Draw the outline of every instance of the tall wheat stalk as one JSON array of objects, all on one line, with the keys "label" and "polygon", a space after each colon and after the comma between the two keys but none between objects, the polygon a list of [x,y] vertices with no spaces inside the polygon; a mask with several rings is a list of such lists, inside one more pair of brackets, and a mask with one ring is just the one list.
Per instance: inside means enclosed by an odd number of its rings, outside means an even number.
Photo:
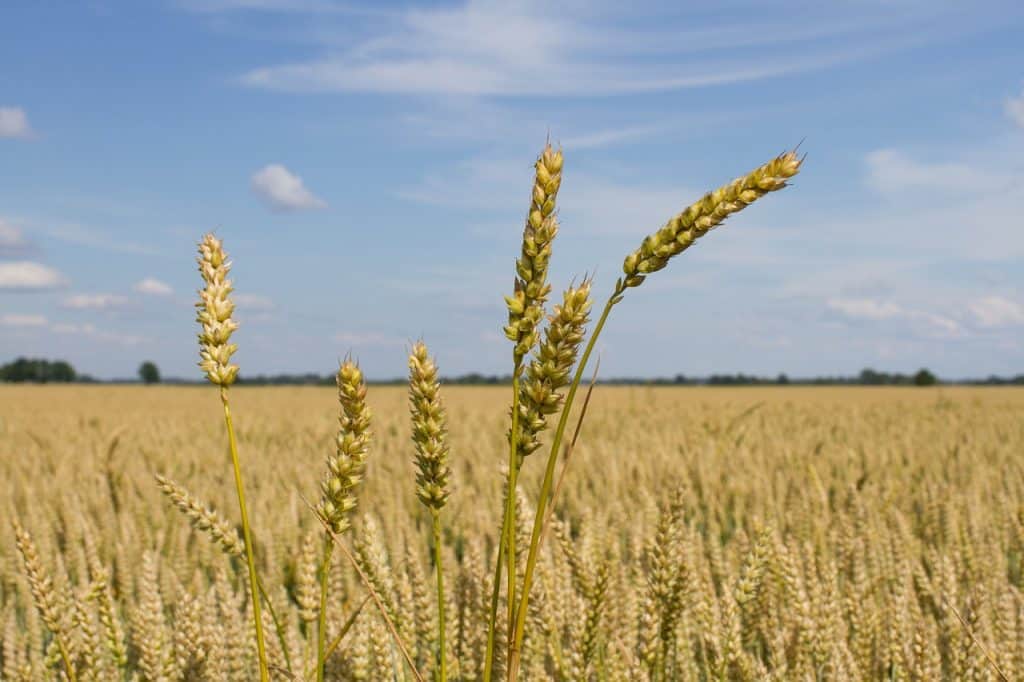
[{"label": "tall wheat stalk", "polygon": [[197,320],[202,328],[199,338],[201,361],[199,365],[211,383],[218,386],[228,438],[236,491],[240,511],[256,637],[261,682],[268,682],[269,675],[258,587],[260,583],[257,575],[254,552],[235,433],[228,398],[228,390],[237,377],[238,367],[229,361],[238,347],[228,341],[238,325],[232,318],[234,304],[230,297],[233,287],[228,275],[231,266],[220,240],[208,233],[200,243],[198,261],[200,273],[205,284],[197,304]]},{"label": "tall wheat stalk", "polygon": [[437,365],[422,342],[416,342],[409,357],[409,396],[412,425],[412,437],[417,463],[416,494],[420,501],[430,511],[432,524],[432,545],[437,591],[438,629],[438,673],[440,682],[447,682],[446,605],[443,576],[441,512],[450,494],[449,483],[450,470],[448,466],[447,417],[441,401]]},{"label": "tall wheat stalk", "polygon": [[539,337],[539,325],[544,315],[544,305],[551,289],[547,281],[547,272],[554,239],[559,229],[555,211],[557,194],[560,187],[563,162],[562,152],[547,144],[534,164],[535,172],[530,205],[524,230],[520,257],[517,259],[513,295],[506,298],[508,322],[504,329],[506,337],[514,343],[513,354],[511,425],[509,432],[508,491],[502,525],[502,536],[497,557],[488,629],[484,674],[484,682],[489,682],[492,674],[497,608],[501,582],[502,560],[506,560],[508,621],[510,635],[516,600],[516,582],[515,493],[522,454],[518,450],[520,427],[520,385],[524,359],[536,344]]},{"label": "tall wheat stalk", "polygon": [[323,559],[320,570],[320,598],[318,614],[317,647],[317,682],[323,682],[327,658],[326,637],[326,614],[331,563],[335,543],[334,536],[344,533],[351,527],[350,514],[357,505],[356,491],[364,476],[366,459],[369,454],[371,413],[366,403],[366,387],[362,372],[354,361],[347,359],[340,366],[336,376],[340,411],[335,453],[327,460],[327,473],[321,484],[322,496],[317,510],[330,532],[324,535]]},{"label": "tall wheat stalk", "polygon": [[709,193],[673,218],[662,228],[646,238],[638,249],[626,257],[623,267],[625,277],[618,279],[607,301],[576,368],[552,442],[536,510],[524,577],[522,595],[517,606],[515,624],[509,647],[507,677],[509,681],[518,679],[526,617],[548,502],[561,443],[575,396],[591,353],[613,307],[622,300],[627,289],[641,285],[647,275],[665,267],[670,259],[692,245],[696,240],[721,223],[730,215],[741,210],[766,194],[784,188],[787,180],[798,173],[802,160],[792,151],[783,154],[749,173]]}]

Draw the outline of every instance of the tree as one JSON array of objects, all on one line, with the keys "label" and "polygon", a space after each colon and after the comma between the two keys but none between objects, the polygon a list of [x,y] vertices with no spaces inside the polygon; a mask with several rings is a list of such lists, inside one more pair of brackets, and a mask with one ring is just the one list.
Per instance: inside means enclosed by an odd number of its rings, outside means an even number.
[{"label": "tree", "polygon": [[15,360],[0,367],[0,381],[17,382],[33,382],[37,383],[56,382],[72,382],[76,380],[76,372],[70,364],[64,361],[50,361],[42,359],[35,359],[20,357]]},{"label": "tree", "polygon": [[916,386],[931,386],[937,384],[937,377],[926,368],[921,368],[914,376],[913,381]]},{"label": "tree", "polygon": [[138,370],[139,378],[146,384],[160,383],[160,373],[158,367],[152,361],[145,361],[140,366]]}]

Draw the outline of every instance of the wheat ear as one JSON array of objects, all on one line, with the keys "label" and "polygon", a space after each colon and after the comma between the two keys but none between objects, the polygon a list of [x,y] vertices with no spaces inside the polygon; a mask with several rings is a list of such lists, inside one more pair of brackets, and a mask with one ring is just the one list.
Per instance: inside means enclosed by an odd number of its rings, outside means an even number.
[{"label": "wheat ear", "polygon": [[197,499],[182,486],[173,480],[157,474],[155,478],[160,490],[188,520],[192,527],[207,534],[227,555],[242,558],[245,553],[244,542],[234,527],[214,510],[205,505]]},{"label": "wheat ear", "polygon": [[77,680],[75,667],[72,662],[70,635],[60,601],[52,580],[44,568],[36,547],[30,535],[16,519],[11,519],[17,548],[22,559],[25,576],[28,582],[33,599],[45,625],[53,636],[64,664],[67,677],[72,682]]},{"label": "wheat ear", "polygon": [[356,490],[363,478],[371,437],[371,412],[366,403],[366,384],[358,364],[347,358],[340,366],[336,376],[339,401],[339,426],[335,442],[335,453],[327,458],[327,473],[321,484],[322,497],[316,511],[329,527],[330,533],[324,536],[324,555],[320,578],[320,598],[317,643],[317,680],[323,682],[326,663],[326,606],[329,574],[334,544],[330,536],[341,534],[351,527],[350,514],[357,505]]},{"label": "wheat ear", "polygon": [[441,682],[447,682],[446,627],[445,617],[446,605],[443,581],[443,573],[440,514],[450,493],[449,484],[450,470],[448,466],[447,419],[441,400],[437,366],[424,343],[416,342],[409,357],[409,392],[413,442],[417,467],[416,488],[417,497],[430,511],[432,519],[434,560],[437,586],[439,650],[439,677]]},{"label": "wheat ear", "polygon": [[[162,493],[185,515],[192,527],[204,533],[230,557],[245,558],[245,545],[235,528],[216,511],[203,503],[177,482],[161,475],[155,475],[157,484]],[[257,586],[259,592],[269,611],[288,671],[292,670],[290,650],[285,636],[283,624],[261,580]]]},{"label": "wheat ear", "polygon": [[802,161],[794,151],[789,151],[728,184],[710,192],[672,219],[662,228],[646,238],[639,249],[627,256],[624,263],[625,278],[618,279],[586,346],[570,386],[552,442],[535,516],[523,584],[523,593],[517,608],[515,626],[510,640],[509,661],[507,668],[508,680],[517,680],[530,590],[532,586],[544,521],[560,447],[575,396],[591,353],[613,307],[622,300],[627,289],[641,285],[647,274],[662,269],[671,258],[686,249],[698,238],[733,214],[741,210],[766,194],[784,188],[788,180],[799,172]]},{"label": "wheat ear", "polygon": [[[507,338],[513,342],[512,405],[509,447],[509,489],[515,491],[520,457],[517,451],[519,427],[520,376],[524,359],[539,339],[538,327],[544,315],[544,304],[550,292],[547,273],[553,242],[559,228],[555,211],[557,194],[561,184],[563,161],[562,152],[547,144],[536,161],[530,208],[525,225],[520,256],[517,260],[513,296],[506,297],[508,324],[504,329]],[[484,682],[490,682],[493,661],[498,595],[500,591],[503,561],[507,561],[508,617],[510,630],[514,613],[516,575],[515,522],[514,495],[509,495],[503,517],[502,536],[497,555],[492,601],[495,606],[489,618],[484,675]]]},{"label": "wheat ear", "polygon": [[228,399],[228,390],[237,377],[238,367],[229,361],[238,347],[229,340],[238,325],[232,318],[234,304],[230,297],[233,287],[228,277],[231,264],[220,240],[208,233],[199,244],[198,266],[204,284],[197,307],[197,321],[201,326],[199,338],[201,360],[199,365],[211,383],[219,386],[240,512],[249,578],[261,682],[269,682],[269,676],[258,588],[259,584],[235,434]]},{"label": "wheat ear", "polygon": [[519,442],[517,450],[521,459],[540,448],[539,434],[547,427],[547,417],[559,411],[564,396],[561,391],[570,383],[572,370],[577,358],[579,348],[585,336],[585,330],[592,304],[590,293],[591,281],[587,278],[577,287],[570,287],[565,290],[561,305],[556,305],[544,333],[544,339],[538,346],[526,370],[520,393]]},{"label": "wheat ear", "polygon": [[423,677],[416,667],[407,647],[398,632],[393,619],[389,614],[389,609],[383,602],[371,579],[361,567],[359,562],[333,531],[331,525],[323,517],[318,509],[311,504],[300,495],[300,497],[307,506],[312,511],[323,526],[326,534],[330,539],[342,552],[345,557],[353,567],[362,583],[367,590],[392,636],[394,642],[417,682],[425,682]]}]

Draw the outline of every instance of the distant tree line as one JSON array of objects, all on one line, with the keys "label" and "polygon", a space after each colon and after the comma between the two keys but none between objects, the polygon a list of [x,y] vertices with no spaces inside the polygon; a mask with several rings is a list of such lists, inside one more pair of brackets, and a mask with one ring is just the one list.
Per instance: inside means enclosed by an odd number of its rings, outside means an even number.
[{"label": "distant tree line", "polygon": [[[773,377],[744,374],[715,374],[705,377],[697,377],[680,374],[669,377],[620,377],[599,379],[598,383],[606,385],[646,385],[661,386],[684,385],[733,386],[780,385],[803,385],[928,386],[940,383],[971,385],[1024,385],[1024,374],[1007,377],[991,376],[984,378],[940,381],[930,370],[923,368],[911,374],[881,372],[867,367],[855,376],[829,376],[792,378],[783,373]],[[20,357],[0,367],[0,381],[9,382],[51,383],[64,382],[96,382],[91,376],[78,374],[68,362]],[[332,385],[336,382],[333,374],[303,373],[305,374],[240,375],[237,383],[245,385]],[[492,375],[476,373],[441,378],[444,383],[450,385],[507,385],[511,383],[511,375]],[[201,379],[163,379],[155,363],[146,360],[139,367],[137,373],[139,381],[148,384],[162,382],[180,384],[203,383]],[[403,385],[406,380],[402,377],[370,382],[378,385]],[[125,379],[113,383],[125,383]]]},{"label": "distant tree line", "polygon": [[63,383],[88,380],[88,377],[79,376],[74,369],[68,362],[59,360],[53,361],[42,359],[20,357],[15,360],[0,367],[0,381],[11,382],[54,383]]}]

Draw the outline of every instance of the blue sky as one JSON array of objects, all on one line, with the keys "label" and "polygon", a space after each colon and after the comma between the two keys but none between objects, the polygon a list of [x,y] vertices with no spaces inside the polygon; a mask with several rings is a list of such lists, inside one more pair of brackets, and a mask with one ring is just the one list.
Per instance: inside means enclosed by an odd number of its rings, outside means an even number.
[{"label": "blue sky", "polygon": [[360,3],[325,0],[173,0],[146,2],[41,3],[15,0],[0,7],[0,360],[20,355],[60,357],[99,377],[131,376],[141,360],[154,359],[167,375],[198,377],[192,303],[199,282],[192,255],[202,232],[216,229],[234,260],[242,373],[327,371],[350,349],[373,378],[400,376],[408,341],[423,336],[447,373],[508,371],[510,348],[500,333],[529,195],[532,161],[549,133],[566,155],[551,279],[557,290],[583,272],[595,272],[597,296],[606,297],[626,253],[692,199],[802,141],[808,159],[794,186],[737,216],[629,294],[613,315],[600,344],[604,376],[726,372],[853,373],[866,366],[905,371],[926,365],[945,377],[1024,372],[1024,11],[1019,2],[892,1],[659,3],[577,2]]}]

